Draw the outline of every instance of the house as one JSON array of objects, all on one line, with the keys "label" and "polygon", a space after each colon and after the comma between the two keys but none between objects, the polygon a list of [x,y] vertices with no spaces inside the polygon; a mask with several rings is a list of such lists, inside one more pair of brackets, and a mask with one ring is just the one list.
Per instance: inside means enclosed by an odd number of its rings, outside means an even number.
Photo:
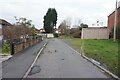
[{"label": "house", "polygon": [[5,20],[1,19],[0,20],[0,40],[1,42],[3,37],[2,32],[2,28],[4,28],[6,26],[11,26],[13,25]]},{"label": "house", "polygon": [[14,26],[12,24],[3,19],[0,19],[0,45],[1,45],[3,37],[3,32],[2,32],[5,27],[10,26]]},{"label": "house", "polygon": [[12,26],[12,24],[3,19],[0,19],[0,25],[3,27],[8,26]]},{"label": "house", "polygon": [[40,29],[39,30],[40,33],[42,33],[46,31],[42,28]]},{"label": "house", "polygon": [[[114,26],[114,21],[115,15],[115,11],[113,11],[108,17],[108,25],[109,33],[111,33]],[[120,2],[119,0],[117,11],[117,24],[120,23]]]}]

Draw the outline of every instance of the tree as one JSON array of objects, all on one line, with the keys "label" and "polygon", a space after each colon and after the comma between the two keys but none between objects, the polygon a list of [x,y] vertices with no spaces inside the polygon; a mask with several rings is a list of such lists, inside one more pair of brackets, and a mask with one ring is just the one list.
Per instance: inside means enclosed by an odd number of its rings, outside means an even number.
[{"label": "tree", "polygon": [[8,43],[10,43],[15,39],[21,38],[19,37],[21,36],[20,31],[21,31],[19,27],[13,26],[7,26],[2,29],[3,34],[3,38],[5,41],[6,39]]},{"label": "tree", "polygon": [[27,28],[28,26],[29,28],[32,24],[31,25],[32,20],[29,20],[23,17],[19,18],[18,19],[15,15],[16,25],[20,25]]},{"label": "tree", "polygon": [[56,8],[49,8],[45,16],[44,17],[44,22],[43,20],[44,24],[44,28],[46,33],[53,33],[54,29],[55,26],[56,28],[57,20],[57,13],[55,9]]},{"label": "tree", "polygon": [[64,20],[59,26],[60,31],[62,35],[67,35],[67,37],[70,33],[71,20],[72,19],[68,18]]},{"label": "tree", "polygon": [[66,28],[66,24],[67,23],[63,22],[58,26],[60,27],[58,27],[62,35],[66,34],[65,33]]},{"label": "tree", "polygon": [[[120,31],[119,33],[120,29],[120,22],[119,22],[116,27],[116,39],[120,39]],[[111,37],[109,38],[113,38],[114,31],[114,27],[113,26],[112,31],[109,36]]]},{"label": "tree", "polygon": [[86,24],[81,23],[79,29],[82,30],[82,28],[88,28],[88,25]]},{"label": "tree", "polygon": [[[33,27],[32,22],[32,20],[28,20],[28,19],[22,17],[20,18],[15,17],[16,22],[15,25],[17,27],[22,31],[23,32],[19,34],[23,35],[26,39],[26,36],[31,35],[31,29],[34,29],[30,27]],[[22,29],[23,30],[21,30],[21,29]]]},{"label": "tree", "polygon": [[76,18],[74,21],[74,25],[73,26],[74,28],[78,28],[79,27],[81,23],[81,19],[80,18]]},{"label": "tree", "polygon": [[36,34],[36,27],[35,29],[34,24],[30,29],[30,34],[33,36],[37,35]]},{"label": "tree", "polygon": [[6,26],[2,28],[3,38],[5,40],[9,43],[11,43],[15,40],[18,40],[19,41],[22,36],[24,39],[28,37],[29,36],[35,36],[36,34],[36,30],[33,24],[31,24],[31,20],[27,20],[26,18],[19,18],[15,17],[16,23],[14,25],[10,26]]}]

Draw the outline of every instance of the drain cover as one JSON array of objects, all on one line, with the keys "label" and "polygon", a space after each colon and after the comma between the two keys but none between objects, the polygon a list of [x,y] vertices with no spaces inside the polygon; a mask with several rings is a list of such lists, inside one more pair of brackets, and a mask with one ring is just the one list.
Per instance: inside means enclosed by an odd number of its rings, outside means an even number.
[{"label": "drain cover", "polygon": [[41,70],[40,66],[38,65],[36,65],[32,67],[30,73],[27,75],[32,75],[40,72]]}]

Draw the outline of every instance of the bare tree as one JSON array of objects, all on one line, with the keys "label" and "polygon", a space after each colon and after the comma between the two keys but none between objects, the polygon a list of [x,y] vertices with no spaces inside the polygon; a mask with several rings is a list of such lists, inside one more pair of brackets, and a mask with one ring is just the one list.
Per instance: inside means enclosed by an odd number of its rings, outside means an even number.
[{"label": "bare tree", "polygon": [[81,22],[81,19],[75,19],[75,23],[73,27],[78,28],[76,27],[80,26]]},{"label": "bare tree", "polygon": [[71,18],[68,18],[64,20],[63,21],[59,26],[60,31],[62,35],[63,35],[63,34],[68,36],[70,33],[71,22]]},{"label": "bare tree", "polygon": [[22,17],[20,18],[15,17],[16,22],[15,25],[16,26],[23,28],[22,29],[22,31],[21,36],[22,34],[25,38],[32,33],[29,32],[31,31],[31,27],[34,25],[31,24],[32,20],[28,20],[28,19]]},{"label": "bare tree", "polygon": [[11,43],[14,39],[18,39],[19,38],[21,34],[20,33],[20,29],[18,27],[14,26],[7,26],[2,29],[3,35],[3,39],[6,40]]}]

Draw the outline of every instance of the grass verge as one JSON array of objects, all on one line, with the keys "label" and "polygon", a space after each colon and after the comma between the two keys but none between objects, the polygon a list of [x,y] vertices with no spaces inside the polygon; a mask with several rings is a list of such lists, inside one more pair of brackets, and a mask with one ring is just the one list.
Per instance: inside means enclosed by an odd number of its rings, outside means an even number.
[{"label": "grass verge", "polygon": [[82,47],[82,48],[84,52],[84,53],[87,57],[92,58],[100,62],[102,65],[113,73],[117,75],[118,75],[118,41],[114,42],[112,41],[114,40],[92,40],[86,39],[88,40],[83,40],[79,38],[73,38],[67,37],[69,38],[64,37],[60,37],[60,39],[61,39],[71,46],[79,52],[81,52],[81,45]]}]

